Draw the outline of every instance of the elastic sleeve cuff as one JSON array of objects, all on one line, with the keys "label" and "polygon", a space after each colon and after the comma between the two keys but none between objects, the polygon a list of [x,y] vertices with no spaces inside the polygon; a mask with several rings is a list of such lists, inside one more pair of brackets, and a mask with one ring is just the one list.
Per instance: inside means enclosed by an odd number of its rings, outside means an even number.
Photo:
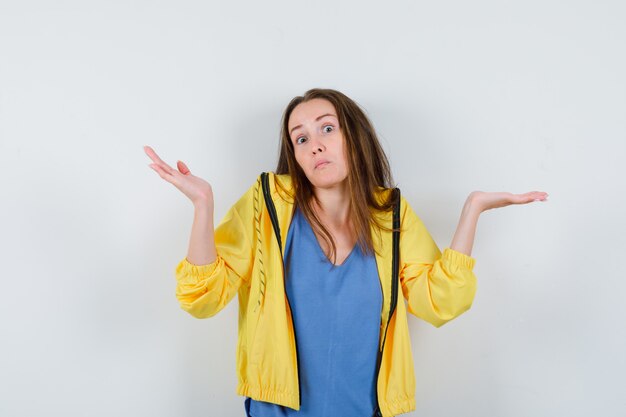
[{"label": "elastic sleeve cuff", "polygon": [[445,248],[442,256],[442,260],[450,262],[451,264],[468,268],[470,271],[473,270],[476,260],[470,256],[452,249],[450,248]]},{"label": "elastic sleeve cuff", "polygon": [[220,262],[220,256],[213,262],[209,264],[201,265],[196,265],[189,262],[186,257],[181,261],[179,263],[176,268],[176,277],[180,280],[190,280],[197,282],[204,280],[213,274],[218,266]]}]

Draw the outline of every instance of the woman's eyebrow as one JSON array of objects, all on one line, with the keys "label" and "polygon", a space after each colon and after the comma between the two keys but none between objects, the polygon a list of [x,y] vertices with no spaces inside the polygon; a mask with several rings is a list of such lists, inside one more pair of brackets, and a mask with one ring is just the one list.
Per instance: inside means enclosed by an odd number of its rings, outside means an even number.
[{"label": "woman's eyebrow", "polygon": [[[332,116],[336,118],[337,116],[333,114],[329,113],[328,113],[321,115],[316,118],[315,121],[318,121],[322,118],[326,116]],[[295,130],[301,127],[302,127],[301,123],[300,125],[295,126],[290,130],[289,134],[291,135],[293,132]]]}]

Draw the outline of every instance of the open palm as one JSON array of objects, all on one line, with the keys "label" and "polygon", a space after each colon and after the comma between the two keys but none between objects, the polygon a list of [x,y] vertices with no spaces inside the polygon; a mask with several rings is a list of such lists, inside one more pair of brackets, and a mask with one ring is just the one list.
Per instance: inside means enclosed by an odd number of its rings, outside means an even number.
[{"label": "open palm", "polygon": [[498,208],[514,204],[525,204],[537,201],[547,201],[548,194],[545,192],[537,191],[533,191],[521,194],[515,194],[508,192],[491,192],[475,191],[471,193],[472,202],[475,204],[483,211],[495,208]]},{"label": "open palm", "polygon": [[159,174],[162,178],[175,186],[189,198],[194,205],[199,204],[213,204],[213,196],[211,184],[199,177],[193,175],[185,164],[181,161],[177,161],[177,169],[172,168],[160,158],[152,148],[148,146],[144,146],[144,151],[154,163],[148,165]]}]

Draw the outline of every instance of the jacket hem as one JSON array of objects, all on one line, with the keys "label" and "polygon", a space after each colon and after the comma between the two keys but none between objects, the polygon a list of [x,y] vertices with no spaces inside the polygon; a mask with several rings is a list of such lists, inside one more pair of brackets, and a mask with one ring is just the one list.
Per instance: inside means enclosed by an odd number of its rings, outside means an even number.
[{"label": "jacket hem", "polygon": [[268,402],[288,407],[296,410],[300,409],[296,395],[287,391],[280,391],[272,388],[256,387],[251,386],[247,383],[243,382],[238,384],[236,392],[241,396],[246,396],[258,401]]}]

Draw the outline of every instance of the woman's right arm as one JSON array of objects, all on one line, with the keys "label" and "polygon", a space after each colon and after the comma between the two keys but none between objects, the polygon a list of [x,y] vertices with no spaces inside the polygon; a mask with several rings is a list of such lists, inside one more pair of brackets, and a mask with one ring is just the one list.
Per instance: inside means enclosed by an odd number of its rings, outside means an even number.
[{"label": "woman's right arm", "polygon": [[162,160],[150,146],[144,146],[144,150],[154,163],[148,165],[154,170],[165,180],[171,183],[190,199],[195,209],[187,259],[191,264],[202,265],[213,263],[216,259],[216,250],[214,240],[214,229],[213,214],[214,204],[212,188],[210,184],[201,178],[192,175],[188,167],[181,161],[177,161],[178,172]]},{"label": "woman's right arm", "polygon": [[204,265],[214,263],[217,257],[214,236],[214,213],[213,204],[205,203],[194,204],[194,217],[186,260],[190,263],[197,265]]},{"label": "woman's right arm", "polygon": [[251,188],[236,206],[232,206],[218,227],[214,229],[213,212],[214,207],[212,190],[209,183],[193,175],[182,161],[177,162],[178,171],[163,162],[150,147],[145,146],[144,151],[155,163],[148,165],[153,169],[165,180],[173,184],[192,201],[194,208],[194,217],[187,256],[176,266],[176,296],[182,308],[193,316],[199,318],[207,318],[216,314],[227,305],[237,292],[242,283],[249,279],[252,257],[252,250],[248,224],[243,224],[239,210],[243,209],[241,203],[250,200]]}]

